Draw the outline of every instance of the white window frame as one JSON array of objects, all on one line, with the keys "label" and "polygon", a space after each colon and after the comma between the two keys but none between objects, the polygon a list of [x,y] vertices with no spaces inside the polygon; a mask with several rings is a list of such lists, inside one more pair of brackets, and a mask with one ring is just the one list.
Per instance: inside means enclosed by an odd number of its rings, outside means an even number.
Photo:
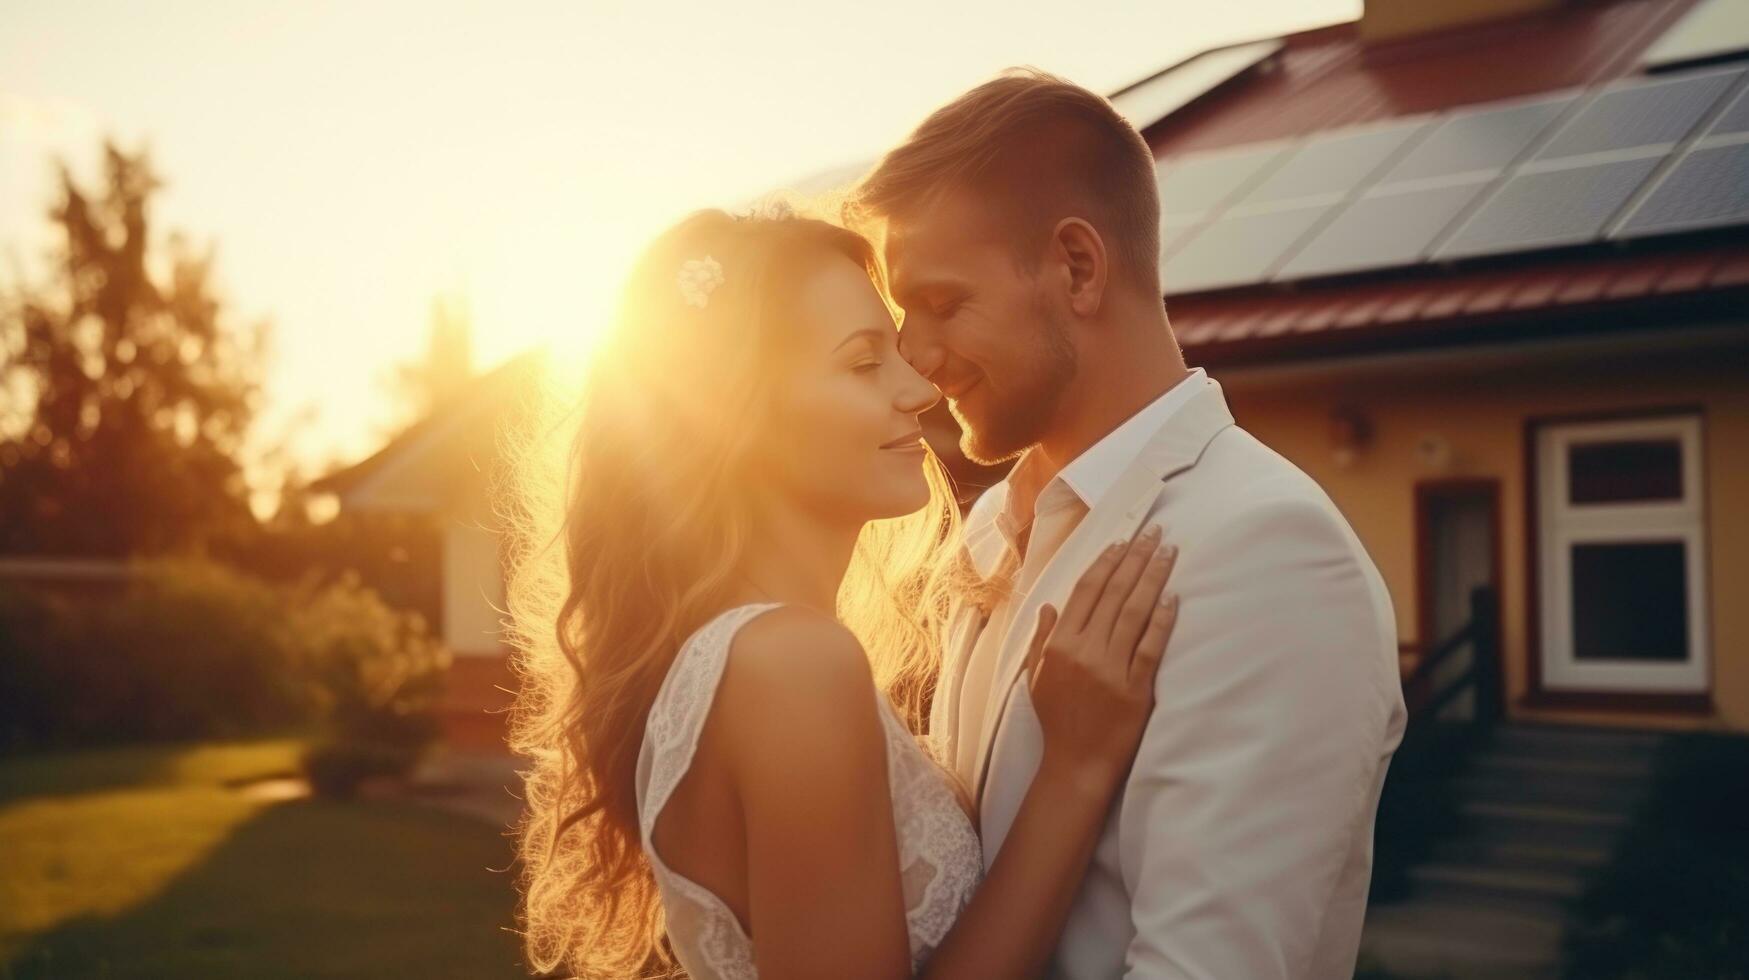
[{"label": "white window frame", "polygon": [[[1691,414],[1617,421],[1551,424],[1537,427],[1537,462],[1542,686],[1548,690],[1663,693],[1704,693],[1710,688],[1710,673],[1701,418]],[[1680,540],[1685,546],[1689,651],[1682,662],[1644,661],[1579,662],[1573,652],[1571,550],[1574,545]],[[1675,438],[1681,449],[1682,499],[1670,501],[1589,504],[1569,504],[1568,454],[1571,447],[1590,443]]]}]

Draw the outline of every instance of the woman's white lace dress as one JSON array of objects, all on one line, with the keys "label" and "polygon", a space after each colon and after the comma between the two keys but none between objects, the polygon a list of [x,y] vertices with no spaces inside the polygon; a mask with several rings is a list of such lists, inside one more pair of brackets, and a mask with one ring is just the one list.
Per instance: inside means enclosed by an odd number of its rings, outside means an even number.
[{"label": "woman's white lace dress", "polygon": [[[681,648],[652,706],[639,755],[636,787],[643,847],[650,860],[667,916],[667,930],[675,953],[694,980],[740,980],[757,977],[751,943],[730,908],[713,892],[668,868],[652,844],[654,823],[692,760],[736,631],[753,617],[778,606],[774,603],[734,607],[697,630]],[[887,762],[913,968],[918,968],[940,942],[978,884],[982,873],[981,847],[975,831],[942,772],[915,741],[884,696],[871,687],[887,732]]]}]

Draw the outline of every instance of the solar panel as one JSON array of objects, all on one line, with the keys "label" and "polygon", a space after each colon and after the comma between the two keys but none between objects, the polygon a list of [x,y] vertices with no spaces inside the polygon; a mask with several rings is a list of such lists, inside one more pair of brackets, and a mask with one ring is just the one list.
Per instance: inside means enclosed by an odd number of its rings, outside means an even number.
[{"label": "solar panel", "polygon": [[1162,263],[1162,281],[1168,293],[1180,293],[1262,282],[1276,263],[1333,207],[1328,204],[1226,215],[1218,221],[1201,228]]},{"label": "solar panel", "polygon": [[1749,85],[1745,85],[1738,93],[1735,99],[1719,117],[1708,128],[1707,137],[1745,133],[1749,133]]},{"label": "solar panel", "polygon": [[1301,199],[1340,197],[1356,188],[1414,137],[1432,125],[1426,118],[1386,125],[1321,135],[1303,143],[1241,200],[1246,205],[1276,204]]},{"label": "solar panel", "polygon": [[1665,76],[1615,85],[1605,89],[1575,115],[1535,157],[1542,161],[1590,153],[1669,144],[1682,140],[1737,79],[1742,69],[1694,72],[1675,77]]},{"label": "solar panel", "polygon": [[1749,71],[1735,64],[1635,79],[1588,91],[1568,91],[1289,140],[1193,155],[1163,164],[1162,277],[1169,294],[1199,291],[1590,243],[1606,234],[1623,239],[1749,222]]},{"label": "solar panel", "polygon": [[1596,238],[1667,154],[1654,152],[1647,155],[1601,163],[1587,161],[1567,165],[1547,166],[1520,172],[1506,181],[1434,256],[1442,260],[1588,242]]},{"label": "solar panel", "polygon": [[1612,237],[1626,238],[1728,225],[1749,221],[1749,142],[1698,147],[1685,153]]},{"label": "solar panel", "polygon": [[1114,107],[1139,130],[1154,124],[1249,69],[1284,47],[1285,42],[1278,38],[1213,50],[1195,56],[1167,70],[1125,88],[1109,97]]},{"label": "solar panel", "polygon": [[1405,189],[1374,189],[1353,202],[1285,263],[1274,279],[1278,281],[1412,264],[1420,260],[1437,237],[1493,180],[1486,175],[1455,183],[1431,187],[1419,185]]},{"label": "solar panel", "polygon": [[1382,180],[1388,182],[1447,176],[1476,171],[1497,171],[1519,158],[1531,143],[1566,109],[1577,99],[1577,93],[1568,92],[1549,98],[1499,105],[1451,114],[1425,139],[1416,145],[1388,171]]},{"label": "solar panel", "polygon": [[1187,156],[1165,164],[1159,178],[1162,212],[1168,214],[1197,214],[1212,210],[1220,206],[1281,157],[1285,156],[1291,145],[1285,141],[1265,144],[1252,144],[1235,149]]},{"label": "solar panel", "polygon": [[1197,216],[1177,215],[1162,215],[1159,231],[1160,253],[1163,259],[1170,254],[1179,243],[1186,238],[1200,220]]}]

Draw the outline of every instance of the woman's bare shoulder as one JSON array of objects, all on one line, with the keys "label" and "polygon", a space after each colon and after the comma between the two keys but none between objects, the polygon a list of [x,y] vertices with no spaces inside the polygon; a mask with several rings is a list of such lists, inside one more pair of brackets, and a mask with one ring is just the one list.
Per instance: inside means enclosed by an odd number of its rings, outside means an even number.
[{"label": "woman's bare shoulder", "polygon": [[801,606],[783,606],[758,616],[742,627],[734,638],[717,695],[730,746],[773,762],[771,753],[810,755],[809,746],[796,744],[814,742],[813,749],[839,752],[864,750],[879,727],[872,670],[858,639],[833,617]]},{"label": "woman's bare shoulder", "polygon": [[815,696],[828,696],[853,689],[864,695],[873,681],[869,663],[859,642],[847,627],[829,615],[801,606],[786,605],[757,616],[735,634],[725,670],[724,686],[735,685],[778,696],[791,689],[800,689]]}]

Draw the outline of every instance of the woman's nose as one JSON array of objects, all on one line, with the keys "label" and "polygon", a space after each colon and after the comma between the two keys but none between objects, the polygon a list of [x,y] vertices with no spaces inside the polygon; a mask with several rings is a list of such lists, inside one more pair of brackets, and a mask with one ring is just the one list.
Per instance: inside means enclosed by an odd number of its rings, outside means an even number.
[{"label": "woman's nose", "polygon": [[935,405],[941,399],[941,392],[921,374],[909,365],[902,372],[904,376],[894,404],[899,411],[909,414],[921,414]]}]

